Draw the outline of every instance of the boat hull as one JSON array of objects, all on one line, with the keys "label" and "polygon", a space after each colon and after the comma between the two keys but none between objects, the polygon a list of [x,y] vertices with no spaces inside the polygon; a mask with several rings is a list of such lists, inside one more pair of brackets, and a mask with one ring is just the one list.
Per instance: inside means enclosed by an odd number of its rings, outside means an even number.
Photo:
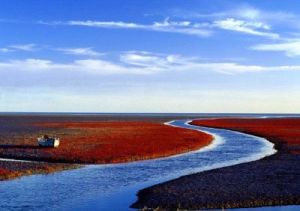
[{"label": "boat hull", "polygon": [[48,140],[42,139],[38,139],[38,145],[42,147],[50,147],[55,148],[59,146],[60,142],[58,139],[52,139]]}]

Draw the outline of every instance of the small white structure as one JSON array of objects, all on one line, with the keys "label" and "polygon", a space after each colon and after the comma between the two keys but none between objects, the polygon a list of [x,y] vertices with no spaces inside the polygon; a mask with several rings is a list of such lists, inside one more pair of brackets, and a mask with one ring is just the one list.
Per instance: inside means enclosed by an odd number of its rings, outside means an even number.
[{"label": "small white structure", "polygon": [[59,146],[60,142],[59,138],[53,138],[49,137],[46,135],[42,136],[44,137],[40,137],[37,139],[38,141],[39,146],[44,147],[51,147],[55,148]]}]

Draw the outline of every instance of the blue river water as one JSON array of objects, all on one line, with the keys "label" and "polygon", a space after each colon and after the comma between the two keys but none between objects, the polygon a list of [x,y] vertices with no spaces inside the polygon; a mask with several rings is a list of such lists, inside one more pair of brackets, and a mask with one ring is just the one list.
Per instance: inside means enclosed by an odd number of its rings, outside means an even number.
[{"label": "blue river water", "polygon": [[128,207],[136,200],[136,194],[138,190],[159,183],[185,175],[216,168],[257,160],[277,152],[273,147],[273,144],[262,138],[229,130],[216,129],[189,125],[187,120],[178,120],[167,123],[172,126],[179,127],[202,131],[214,135],[214,140],[212,144],[199,150],[166,158],[135,162],[123,164],[93,165],[89,165],[79,169],[59,172],[47,175],[32,175],[9,181],[0,182],[0,210],[116,210],[120,211],[133,210]]}]

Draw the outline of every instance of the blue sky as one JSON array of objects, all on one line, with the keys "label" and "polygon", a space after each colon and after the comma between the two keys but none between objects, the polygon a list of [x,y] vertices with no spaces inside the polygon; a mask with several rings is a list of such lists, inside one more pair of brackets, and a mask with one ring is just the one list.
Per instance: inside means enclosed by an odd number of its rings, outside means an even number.
[{"label": "blue sky", "polygon": [[279,0],[224,1],[212,0],[155,0],[151,1],[141,0],[98,1],[86,0],[29,1],[0,0],[0,111],[45,111],[94,112],[273,112],[300,113],[300,21],[300,10],[296,0],[283,1]]}]

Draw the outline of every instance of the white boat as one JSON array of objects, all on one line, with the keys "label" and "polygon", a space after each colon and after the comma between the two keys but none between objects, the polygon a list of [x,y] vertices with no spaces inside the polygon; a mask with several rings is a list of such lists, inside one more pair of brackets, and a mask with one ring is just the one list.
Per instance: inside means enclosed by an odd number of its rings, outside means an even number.
[{"label": "white boat", "polygon": [[59,138],[53,138],[49,137],[46,135],[42,136],[44,137],[40,137],[37,139],[39,146],[44,147],[51,147],[55,148],[59,146],[60,142]]}]

